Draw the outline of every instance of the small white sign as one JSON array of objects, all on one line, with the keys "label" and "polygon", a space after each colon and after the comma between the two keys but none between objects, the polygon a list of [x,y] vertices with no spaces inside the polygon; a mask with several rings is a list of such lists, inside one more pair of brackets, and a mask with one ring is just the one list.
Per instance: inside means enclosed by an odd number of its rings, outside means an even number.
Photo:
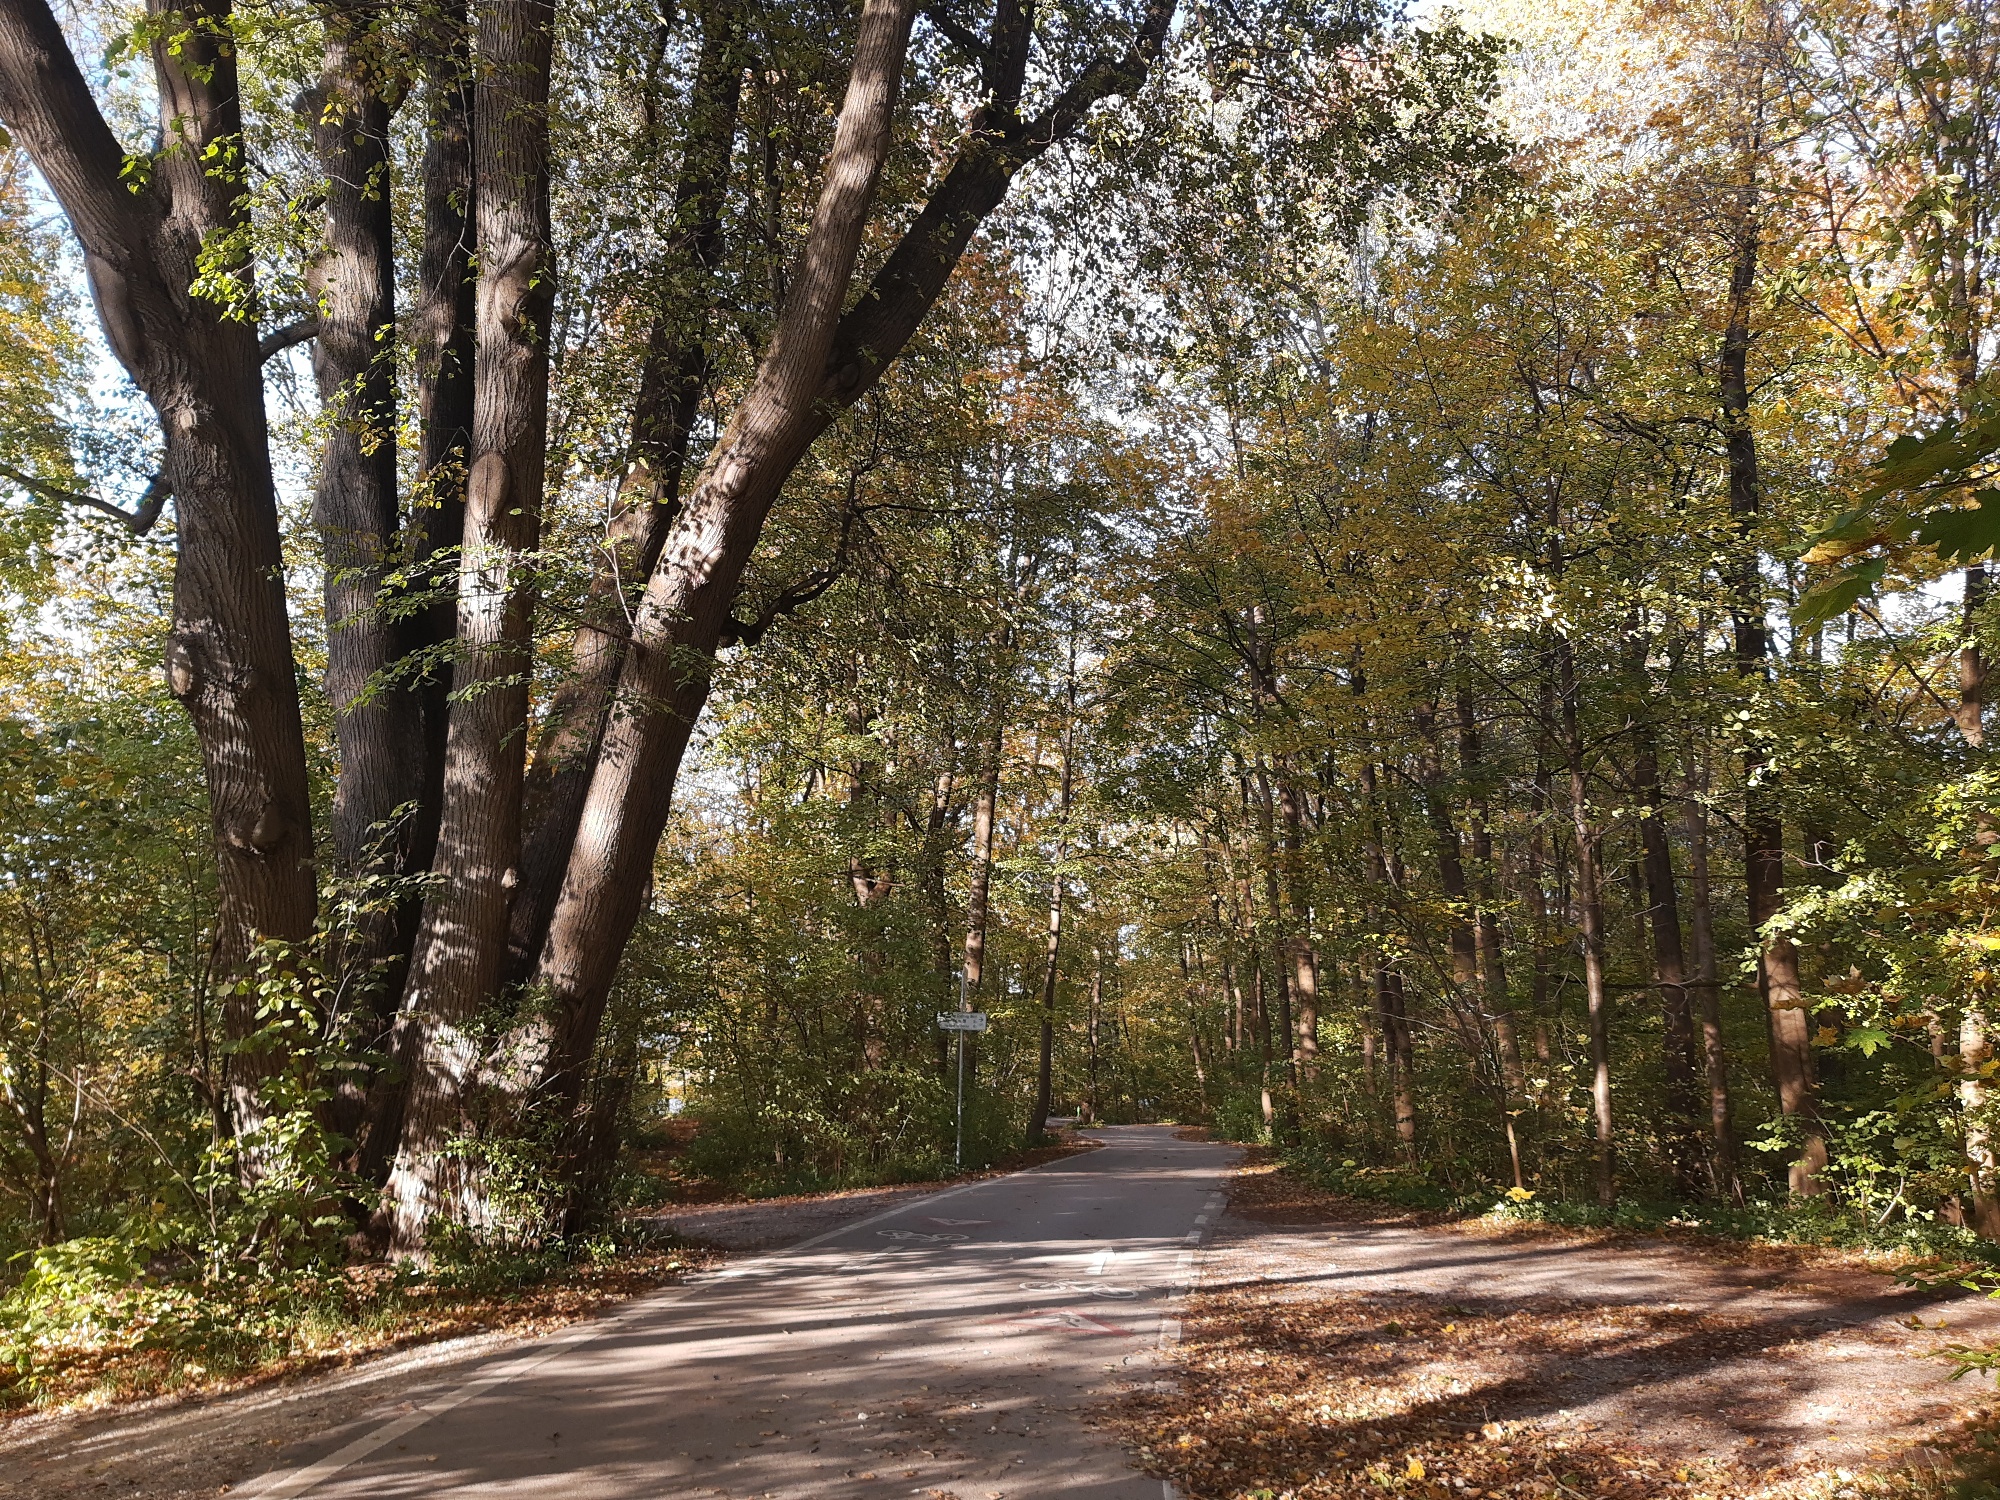
[{"label": "small white sign", "polygon": [[938,1013],[937,1020],[939,1028],[950,1031],[985,1032],[988,1028],[988,1015],[982,1011]]}]

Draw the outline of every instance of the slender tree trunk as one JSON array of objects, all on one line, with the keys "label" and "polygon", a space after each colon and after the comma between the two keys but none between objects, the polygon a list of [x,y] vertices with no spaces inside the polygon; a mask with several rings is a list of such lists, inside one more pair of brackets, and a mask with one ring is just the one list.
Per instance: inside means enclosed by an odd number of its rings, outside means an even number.
[{"label": "slender tree trunk", "polygon": [[1456,705],[1459,730],[1460,764],[1469,794],[1469,825],[1476,910],[1476,948],[1484,990],[1486,1012],[1493,1026],[1505,1091],[1512,1098],[1525,1096],[1526,1080],[1505,964],[1504,944],[1497,909],[1495,859],[1486,789],[1483,750],[1470,692],[1461,677]]},{"label": "slender tree trunk", "polygon": [[1582,931],[1596,1148],[1596,1192],[1600,1205],[1610,1207],[1616,1198],[1616,1166],[1610,1071],[1609,1000],[1606,983],[1599,836],[1590,812],[1579,710],[1579,690],[1573,650],[1566,636],[1553,639],[1559,677],[1558,685],[1568,766],[1570,808],[1574,831],[1578,906]]},{"label": "slender tree trunk", "polygon": [[1690,1137],[1698,1135],[1693,1067],[1694,1037],[1672,851],[1662,816],[1657,745],[1652,725],[1643,722],[1635,731],[1634,777],[1639,801],[1642,862],[1651,932],[1654,977],[1662,1000],[1665,1091],[1672,1121],[1674,1174],[1684,1190],[1692,1186],[1696,1169],[1683,1148]]},{"label": "slender tree trunk", "polygon": [[1963,634],[1959,657],[1960,700],[1954,715],[1955,723],[1967,745],[1975,749],[1984,748],[1984,686],[1987,668],[1977,636],[1978,617],[1988,592],[1988,574],[1985,565],[1979,564],[1965,569],[1963,585]]},{"label": "slender tree trunk", "polygon": [[411,965],[400,1051],[410,1079],[397,1160],[390,1176],[383,1226],[401,1251],[419,1248],[431,1217],[448,1210],[480,1223],[488,1212],[480,1185],[447,1149],[454,1137],[478,1128],[471,1088],[481,1054],[474,1024],[503,978],[510,904],[519,878],[521,796],[532,662],[533,554],[539,542],[546,432],[549,316],[554,286],[548,200],[548,104],[553,16],[550,0],[485,0],[479,16],[474,134],[479,267],[474,418],[459,575],[457,650],[434,893],[427,901]]},{"label": "slender tree trunk", "polygon": [[1689,844],[1690,935],[1694,956],[1696,994],[1699,1004],[1709,1101],[1708,1137],[1711,1191],[1716,1198],[1741,1202],[1742,1190],[1735,1171],[1731,1100],[1720,1006],[1721,985],[1713,927],[1708,860],[1708,836],[1705,810],[1699,794],[1706,791],[1705,785],[1687,799],[1684,812]]},{"label": "slender tree trunk", "polygon": [[1290,942],[1296,1035],[1292,1054],[1302,1082],[1316,1079],[1319,1048],[1319,958],[1312,938],[1312,907],[1305,876],[1303,817],[1298,790],[1289,765],[1279,762],[1279,805],[1284,824],[1285,883],[1293,929]]},{"label": "slender tree trunk", "polygon": [[1073,792],[1076,685],[1075,642],[1072,634],[1067,678],[1064,729],[1062,739],[1059,805],[1044,969],[1039,999],[1040,1031],[1036,1095],[1026,1137],[1030,1146],[1041,1144],[1046,1134],[1046,1122],[1051,1108],[1055,1010],[1066,887],[1063,864],[1066,857],[1067,827]]},{"label": "slender tree trunk", "polygon": [[[1782,904],[1783,842],[1776,774],[1763,747],[1753,740],[1744,750],[1746,886],[1751,927],[1761,940],[1760,985],[1769,1017],[1771,1065],[1783,1115],[1804,1123],[1804,1146],[1789,1172],[1791,1191],[1803,1195],[1818,1193],[1827,1150],[1817,1122],[1809,1026],[1795,947],[1787,934],[1766,929]],[[1726,434],[1731,509],[1739,534],[1732,581],[1736,669],[1747,686],[1762,685],[1768,672],[1769,644],[1765,595],[1755,529],[1761,509],[1761,485],[1755,436],[1751,426],[1747,367],[1751,338],[1749,325],[1758,266],[1759,234],[1753,197],[1740,214],[1720,366],[1720,402]]]},{"label": "slender tree trunk", "polygon": [[1270,770],[1260,755],[1254,765],[1259,838],[1259,853],[1269,931],[1269,953],[1268,972],[1277,990],[1276,1035],[1283,1039],[1282,1054],[1273,1051],[1273,1060],[1279,1064],[1287,1082],[1296,1083],[1297,1036],[1293,1023],[1290,982],[1293,940],[1286,932],[1279,886],[1279,859],[1274,802]]}]

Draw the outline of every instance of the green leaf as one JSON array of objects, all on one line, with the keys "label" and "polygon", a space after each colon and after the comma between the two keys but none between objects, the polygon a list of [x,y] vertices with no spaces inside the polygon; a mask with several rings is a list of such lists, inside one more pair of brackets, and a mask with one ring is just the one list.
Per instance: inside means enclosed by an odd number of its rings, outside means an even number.
[{"label": "green leaf", "polygon": [[[1972,507],[1940,510],[1924,518],[1916,533],[1917,540],[1936,549],[1940,557],[1948,561],[1971,563],[1990,554],[2000,543],[2000,505],[1987,505],[1983,501]],[[1980,490],[1978,497],[1993,495],[1994,491]]]},{"label": "green leaf", "polygon": [[1887,1047],[1892,1039],[1888,1031],[1875,1027],[1862,1026],[1851,1029],[1843,1041],[1848,1049],[1860,1051],[1864,1057],[1873,1057],[1876,1052]]},{"label": "green leaf", "polygon": [[1811,629],[1842,616],[1863,600],[1872,597],[1886,570],[1886,561],[1876,559],[1839,569],[1802,597],[1792,612],[1792,623],[1798,629]]}]

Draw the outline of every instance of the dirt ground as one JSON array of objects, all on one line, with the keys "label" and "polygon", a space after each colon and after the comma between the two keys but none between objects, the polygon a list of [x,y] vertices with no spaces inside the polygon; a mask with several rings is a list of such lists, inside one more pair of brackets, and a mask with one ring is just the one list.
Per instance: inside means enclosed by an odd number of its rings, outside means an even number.
[{"label": "dirt ground", "polygon": [[1995,1412],[1990,1380],[1951,1381],[1939,1345],[2000,1342],[2000,1303],[1906,1292],[1850,1257],[1574,1235],[1535,1227],[1442,1226],[1319,1194],[1262,1166],[1240,1175],[1184,1316],[1179,1385],[1136,1396],[1114,1419],[1129,1440],[1191,1499],[1414,1495],[1854,1497],[1925,1489],[1924,1471],[1965,1447]]}]

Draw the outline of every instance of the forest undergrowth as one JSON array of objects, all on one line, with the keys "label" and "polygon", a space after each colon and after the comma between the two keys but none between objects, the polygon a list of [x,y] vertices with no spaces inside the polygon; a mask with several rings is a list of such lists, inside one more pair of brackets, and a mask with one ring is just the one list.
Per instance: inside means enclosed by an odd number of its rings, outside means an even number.
[{"label": "forest undergrowth", "polygon": [[394,1350],[489,1331],[531,1336],[558,1328],[704,1267],[714,1256],[651,1232],[600,1236],[585,1244],[510,1251],[482,1246],[443,1247],[428,1266],[318,1263],[281,1273],[258,1267],[247,1274],[200,1278],[135,1264],[118,1240],[74,1241],[37,1257],[28,1273],[0,1304],[0,1420],[25,1412],[85,1408],[170,1395],[212,1395],[266,1381],[337,1369]]}]

